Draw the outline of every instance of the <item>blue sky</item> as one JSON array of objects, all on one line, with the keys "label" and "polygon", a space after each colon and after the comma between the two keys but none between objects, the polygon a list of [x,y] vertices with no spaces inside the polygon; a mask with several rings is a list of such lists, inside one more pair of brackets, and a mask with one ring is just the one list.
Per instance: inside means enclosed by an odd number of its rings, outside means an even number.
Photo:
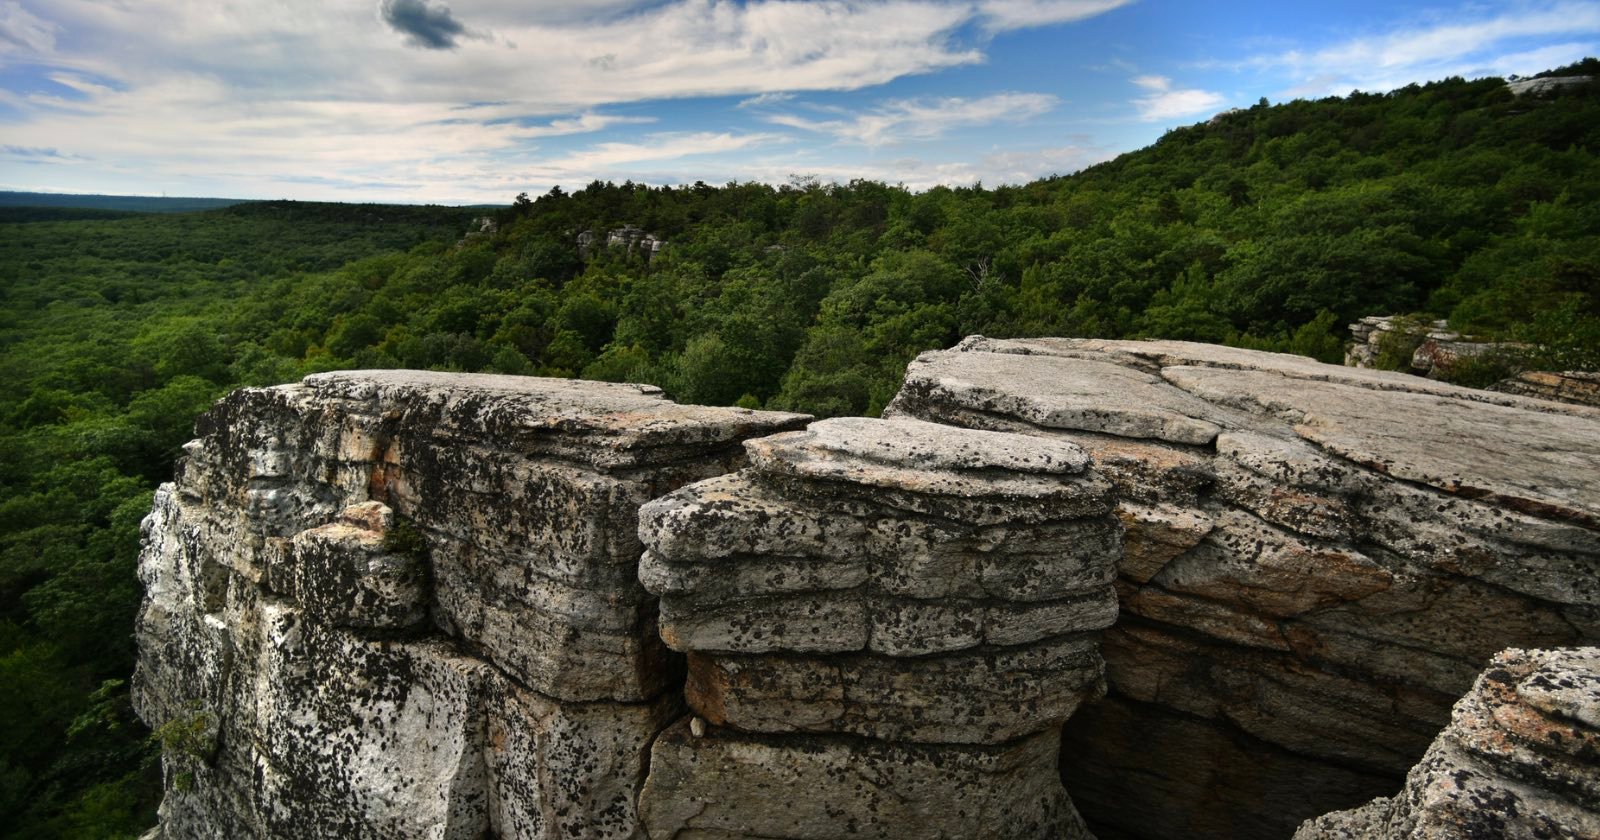
[{"label": "blue sky", "polygon": [[0,0],[0,189],[392,202],[504,203],[517,193],[578,188],[597,178],[664,184],[871,178],[921,189],[937,184],[1014,183],[1069,172],[1152,142],[1165,131],[1265,97],[1274,102],[1396,87],[1449,76],[1529,74],[1600,53],[1600,0],[1531,0],[1527,2],[1176,2],[1164,0],[451,0]]}]

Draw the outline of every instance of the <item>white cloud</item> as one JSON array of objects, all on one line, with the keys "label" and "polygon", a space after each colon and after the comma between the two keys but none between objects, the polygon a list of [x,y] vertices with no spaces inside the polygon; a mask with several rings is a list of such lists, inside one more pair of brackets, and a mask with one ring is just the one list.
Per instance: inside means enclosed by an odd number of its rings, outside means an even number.
[{"label": "white cloud", "polygon": [[[1122,5],[1126,0],[546,0],[410,0],[220,2],[209,0],[0,0],[0,54],[7,62],[47,66],[60,93],[0,89],[0,101],[10,112],[5,141],[20,148],[56,149],[96,161],[81,178],[146,176],[236,192],[293,178],[329,191],[380,182],[416,186],[416,199],[444,200],[468,178],[484,177],[491,186],[515,173],[560,171],[576,177],[580,167],[622,166],[654,144],[689,157],[692,137],[702,148],[741,152],[776,140],[754,130],[637,136],[601,136],[611,143],[578,150],[559,138],[619,131],[648,118],[607,114],[608,106],[686,97],[739,96],[750,107],[772,108],[805,91],[854,90],[986,60],[973,28],[994,32],[1082,19]],[[1008,94],[997,97],[895,103],[874,114],[827,119],[814,128],[871,143],[937,136],[951,127],[1025,118],[1055,105],[1047,96]],[[424,35],[432,50],[406,46]]]},{"label": "white cloud", "polygon": [[1153,122],[1164,121],[1204,114],[1214,111],[1227,100],[1221,94],[1199,89],[1173,89],[1171,78],[1155,75],[1143,75],[1132,79],[1133,84],[1150,92],[1149,95],[1133,100],[1141,120]]},{"label": "white cloud", "polygon": [[1318,49],[1292,49],[1251,57],[1242,66],[1275,72],[1288,71],[1297,83],[1288,91],[1296,95],[1341,94],[1351,90],[1384,91],[1418,81],[1462,75],[1525,73],[1550,68],[1543,61],[1566,63],[1593,52],[1594,42],[1567,44],[1573,49],[1563,50],[1548,46],[1532,51],[1517,47],[1527,38],[1576,36],[1600,33],[1600,4],[1589,2],[1558,2],[1520,5],[1485,17],[1475,6],[1445,22],[1414,24],[1384,34],[1353,38]]},{"label": "white cloud", "polygon": [[654,117],[634,117],[614,115],[603,115],[590,112],[582,114],[574,118],[554,120],[544,125],[526,127],[517,133],[522,138],[561,136],[599,132],[618,125],[649,124],[657,121]]},{"label": "white cloud", "polygon": [[1499,56],[1490,62],[1499,75],[1530,75],[1574,63],[1585,57],[1600,54],[1600,46],[1594,42],[1558,44]]},{"label": "white cloud", "polygon": [[543,163],[539,167],[551,177],[570,177],[573,173],[614,172],[619,167],[635,163],[673,160],[691,156],[731,152],[786,140],[782,135],[766,133],[738,134],[727,132],[698,132],[694,133],[668,133],[652,135],[641,143],[607,142]]},{"label": "white cloud", "polygon": [[12,53],[39,55],[47,54],[53,51],[58,27],[49,21],[36,16],[14,0],[0,3],[0,56]]},{"label": "white cloud", "polygon": [[1071,22],[1099,15],[1129,4],[1134,0],[979,0],[977,7],[986,27],[993,31],[1003,31]]},{"label": "white cloud", "polygon": [[889,102],[870,112],[854,115],[847,119],[815,120],[791,114],[772,115],[765,118],[770,122],[814,132],[830,134],[840,140],[873,146],[939,137],[953,128],[1002,122],[1019,122],[1045,113],[1056,107],[1057,99],[1049,95],[1025,93],[1003,93],[979,98],[947,98],[932,100],[905,100]]},{"label": "white cloud", "polygon": [[910,189],[919,191],[942,185],[957,186],[981,183],[992,187],[1004,184],[1020,184],[1053,175],[1067,174],[1114,157],[1113,152],[1086,142],[1080,145],[992,152],[972,160],[931,160],[910,156],[881,161],[850,162],[844,161],[823,161],[793,156],[758,160],[739,168],[737,175],[743,179],[782,184],[795,174],[814,177],[825,182],[846,183],[856,178],[903,185]]},{"label": "white cloud", "polygon": [[790,101],[796,98],[796,94],[790,92],[774,91],[745,99],[738,103],[736,107],[741,108],[766,107]]}]

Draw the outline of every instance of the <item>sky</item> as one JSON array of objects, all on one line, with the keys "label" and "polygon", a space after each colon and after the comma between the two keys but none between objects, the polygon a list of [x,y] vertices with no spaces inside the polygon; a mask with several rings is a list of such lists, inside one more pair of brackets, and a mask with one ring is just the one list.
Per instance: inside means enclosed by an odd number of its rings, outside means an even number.
[{"label": "sky", "polygon": [[1394,88],[1452,76],[1527,75],[1600,54],[1600,0],[1180,2],[1173,0],[245,0],[0,0],[0,190],[406,203],[508,203],[516,194],[578,189],[596,179],[664,184],[876,180],[920,190],[936,185],[1013,184],[1074,171],[1153,142],[1171,128],[1199,122],[1231,107]]}]

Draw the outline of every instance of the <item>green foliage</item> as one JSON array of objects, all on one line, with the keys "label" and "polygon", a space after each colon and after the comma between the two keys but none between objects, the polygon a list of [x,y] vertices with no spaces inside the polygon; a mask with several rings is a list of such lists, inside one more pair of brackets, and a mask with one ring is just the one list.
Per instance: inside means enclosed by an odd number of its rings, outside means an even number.
[{"label": "green foliage", "polygon": [[1424,316],[1411,315],[1394,318],[1391,322],[1392,329],[1375,336],[1371,342],[1376,349],[1373,366],[1380,370],[1409,371],[1414,354],[1426,339],[1431,327],[1429,320]]},{"label": "green foliage", "polygon": [[[0,426],[0,837],[133,837],[153,824],[158,791],[146,729],[133,717],[127,684],[134,658],[131,632],[140,592],[134,572],[142,518],[148,513],[155,484],[168,479],[197,414],[237,384],[273,384],[297,378],[328,359],[311,355],[334,315],[298,313],[281,320],[268,295],[276,283],[297,284],[344,265],[358,284],[406,260],[401,252],[388,263],[356,262],[377,252],[400,252],[430,240],[455,241],[472,211],[273,202],[194,214],[150,216],[47,208],[0,213]],[[342,347],[361,353],[369,336],[348,336]],[[443,253],[436,247],[412,251],[418,261]]]},{"label": "green foliage", "polygon": [[385,531],[382,542],[383,552],[419,559],[425,559],[429,550],[426,538],[409,519],[397,516],[392,525]]},{"label": "green foliage", "polygon": [[152,740],[168,755],[185,760],[203,763],[210,761],[217,750],[217,722],[213,714],[203,709],[197,701],[187,705],[185,714],[171,719],[156,727],[151,736]]}]

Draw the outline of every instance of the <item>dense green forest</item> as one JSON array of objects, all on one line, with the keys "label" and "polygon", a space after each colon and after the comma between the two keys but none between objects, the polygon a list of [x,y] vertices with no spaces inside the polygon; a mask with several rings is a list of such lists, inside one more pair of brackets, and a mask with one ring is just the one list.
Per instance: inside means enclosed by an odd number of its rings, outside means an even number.
[{"label": "dense green forest", "polygon": [[[1445,318],[1464,331],[1526,342],[1529,367],[1600,370],[1600,86],[1573,86],[1547,98],[1513,97],[1500,80],[1451,80],[1396,91],[1237,110],[1075,175],[998,188],[937,188],[920,194],[876,182],[656,186],[597,182],[569,194],[556,190],[497,211],[498,229],[474,233],[473,210],[260,202],[189,215],[0,215],[0,346],[9,383],[0,399],[0,831],[17,836],[101,837],[132,833],[151,824],[150,747],[127,707],[138,527],[154,485],[166,478],[195,413],[231,386],[291,381],[311,371],[355,367],[412,367],[655,382],[683,401],[793,409],[825,415],[878,413],[895,391],[905,364],[917,351],[950,345],[966,334],[1182,338],[1280,350],[1338,361],[1347,322],[1366,314],[1416,313]],[[667,241],[658,253],[605,242],[625,225]]]}]

